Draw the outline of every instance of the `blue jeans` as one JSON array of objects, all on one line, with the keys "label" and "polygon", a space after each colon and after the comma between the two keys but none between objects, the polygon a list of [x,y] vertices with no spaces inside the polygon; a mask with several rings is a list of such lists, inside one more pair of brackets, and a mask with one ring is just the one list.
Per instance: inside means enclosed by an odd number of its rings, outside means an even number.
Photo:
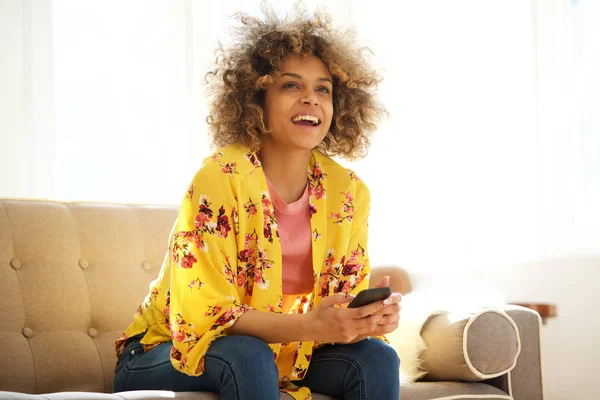
[{"label": "blue jeans", "polygon": [[[169,358],[172,342],[165,342],[145,354],[139,340],[128,343],[118,362],[113,391],[142,390],[201,391],[218,393],[221,400],[279,400],[278,371],[270,347],[263,341],[254,337],[233,335],[219,338],[212,343],[205,356],[205,374],[193,378],[173,368]],[[309,368],[303,380],[293,382],[299,386],[309,387],[311,391],[346,400],[399,400],[399,360],[395,350],[382,341],[370,338],[351,345],[328,345],[314,350]]]}]

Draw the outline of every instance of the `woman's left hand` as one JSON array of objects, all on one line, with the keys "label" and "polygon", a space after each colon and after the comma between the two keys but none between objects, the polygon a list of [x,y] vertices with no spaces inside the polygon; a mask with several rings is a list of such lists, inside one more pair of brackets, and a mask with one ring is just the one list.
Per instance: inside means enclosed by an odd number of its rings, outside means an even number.
[{"label": "woman's left hand", "polygon": [[[381,318],[370,334],[359,337],[350,343],[355,343],[370,336],[380,336],[392,332],[397,329],[399,323],[401,306],[402,294],[395,292],[384,301],[384,306],[373,315],[380,315]],[[389,286],[390,276],[386,276],[374,287],[384,287]]]},{"label": "woman's left hand", "polygon": [[[384,301],[385,306],[376,313],[381,314],[382,318],[378,324],[372,336],[384,335],[385,334],[390,333],[397,329],[399,323],[401,306],[402,294],[395,292]],[[385,276],[376,287],[384,287],[389,286],[390,276]]]}]

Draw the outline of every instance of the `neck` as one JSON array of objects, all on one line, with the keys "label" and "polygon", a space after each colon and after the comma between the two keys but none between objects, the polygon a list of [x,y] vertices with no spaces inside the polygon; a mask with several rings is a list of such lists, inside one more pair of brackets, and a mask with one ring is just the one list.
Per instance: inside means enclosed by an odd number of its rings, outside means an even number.
[{"label": "neck", "polygon": [[265,174],[278,193],[286,203],[290,203],[300,199],[306,187],[307,181],[307,167],[310,156],[310,150],[293,148],[278,145],[270,141],[266,141],[261,145],[260,152],[261,162]]}]

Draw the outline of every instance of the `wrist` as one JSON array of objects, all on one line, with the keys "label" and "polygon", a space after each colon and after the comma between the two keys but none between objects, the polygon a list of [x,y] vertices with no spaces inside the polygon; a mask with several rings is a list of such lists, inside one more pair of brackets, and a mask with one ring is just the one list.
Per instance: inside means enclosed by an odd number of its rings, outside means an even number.
[{"label": "wrist", "polygon": [[305,314],[298,314],[298,331],[302,341],[311,341],[315,340],[315,328],[314,323],[311,312]]}]

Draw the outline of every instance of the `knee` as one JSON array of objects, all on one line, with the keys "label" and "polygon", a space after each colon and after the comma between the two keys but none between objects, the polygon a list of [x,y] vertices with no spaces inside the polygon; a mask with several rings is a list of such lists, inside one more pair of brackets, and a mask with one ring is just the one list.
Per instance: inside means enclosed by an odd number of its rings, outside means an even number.
[{"label": "knee", "polygon": [[233,368],[239,368],[247,373],[251,371],[256,371],[261,375],[273,373],[276,377],[278,373],[272,349],[263,341],[255,337],[238,335],[232,335],[219,338],[215,341],[211,347],[213,351],[211,352],[213,356],[219,356],[222,360],[227,362]]},{"label": "knee", "polygon": [[396,351],[389,345],[381,340],[368,338],[358,343],[357,350],[360,355],[358,360],[364,373],[368,374],[371,372],[375,373],[380,376],[384,375],[391,378],[398,378],[399,374],[400,360]]},{"label": "knee", "polygon": [[380,352],[382,355],[382,359],[384,359],[385,365],[396,374],[398,374],[401,361],[396,351],[393,347],[382,341],[377,341],[379,342],[378,346],[380,347]]},{"label": "knee", "polygon": [[379,356],[378,357],[385,366],[391,370],[399,371],[400,361],[398,354],[395,349],[386,343],[380,340],[376,339],[369,339],[373,348],[373,352]]},{"label": "knee", "polygon": [[360,372],[362,376],[365,391],[368,398],[389,399],[399,399],[400,376],[399,372],[400,362],[399,358],[395,350],[391,346],[384,342],[377,339],[370,338],[362,341],[364,347],[360,353],[367,355],[360,360],[361,365]]}]

